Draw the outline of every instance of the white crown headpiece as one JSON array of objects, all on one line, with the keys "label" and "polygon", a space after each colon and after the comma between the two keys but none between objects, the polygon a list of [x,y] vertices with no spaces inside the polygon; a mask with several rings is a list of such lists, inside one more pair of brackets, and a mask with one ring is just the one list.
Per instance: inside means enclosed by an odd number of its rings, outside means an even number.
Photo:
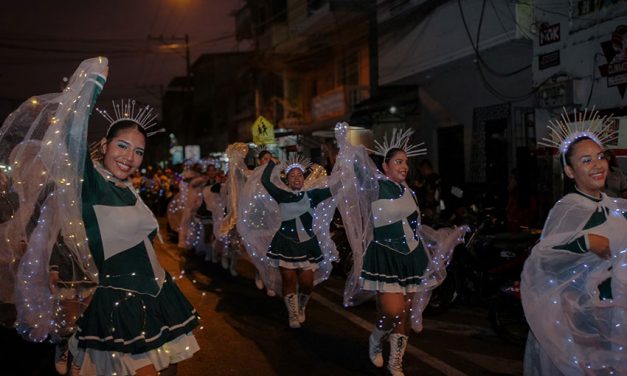
[{"label": "white crown headpiece", "polygon": [[124,99],[121,99],[119,104],[114,101],[112,103],[114,113],[112,117],[106,110],[95,109],[110,123],[106,133],[108,134],[113,125],[122,121],[131,121],[139,125],[146,131],[148,136],[152,136],[153,134],[165,131],[166,130],[162,128],[153,132],[148,132],[148,130],[157,124],[157,114],[153,114],[153,108],[148,105],[142,106],[138,106],[137,113],[135,108],[136,102],[134,99],[129,99],[126,103]]},{"label": "white crown headpiece", "polygon": [[605,144],[616,139],[617,135],[616,130],[610,128],[612,123],[611,116],[599,116],[599,112],[593,108],[589,113],[587,108],[582,112],[574,109],[572,120],[565,107],[560,120],[550,120],[547,127],[549,130],[549,137],[542,138],[538,143],[540,145],[553,148],[557,148],[562,156],[564,162],[565,154],[572,143],[581,138],[586,137],[591,139],[601,147],[605,149]]},{"label": "white crown headpiece", "polygon": [[258,156],[261,152],[265,151],[269,151],[266,145],[262,144],[260,145],[254,144],[254,148],[253,149],[256,155]]},{"label": "white crown headpiece", "polygon": [[296,168],[300,169],[304,174],[306,171],[312,164],[308,157],[307,159],[301,155],[291,154],[290,156],[284,164],[284,172],[287,176],[292,169]]},{"label": "white crown headpiece", "polygon": [[399,149],[403,150],[408,158],[427,154],[427,149],[422,146],[424,146],[424,142],[416,144],[410,144],[410,139],[415,130],[412,129],[402,130],[394,128],[390,139],[388,141],[388,136],[386,132],[382,144],[375,140],[375,154],[385,157],[391,149]]}]

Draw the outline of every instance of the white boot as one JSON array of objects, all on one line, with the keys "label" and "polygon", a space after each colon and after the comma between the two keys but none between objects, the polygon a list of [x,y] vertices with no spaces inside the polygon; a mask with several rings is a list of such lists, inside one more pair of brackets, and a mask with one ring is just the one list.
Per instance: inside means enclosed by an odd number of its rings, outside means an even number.
[{"label": "white boot", "polygon": [[404,376],[402,366],[402,362],[408,341],[408,336],[402,334],[394,333],[389,336],[390,348],[390,354],[387,368],[392,376]]},{"label": "white boot", "polygon": [[229,269],[231,276],[236,277],[239,275],[236,269],[238,258],[235,250],[230,250],[230,256],[231,254],[230,261],[230,265]]},{"label": "white boot", "polygon": [[299,292],[298,297],[299,304],[298,319],[299,323],[302,324],[305,322],[306,318],[305,309],[306,311],[306,306],[311,295],[307,294],[300,294]]},{"label": "white boot", "polygon": [[212,261],[213,257],[214,250],[213,250],[211,242],[204,243],[205,245],[205,255],[204,259],[207,263],[208,262]]},{"label": "white boot", "polygon": [[214,239],[211,244],[211,259],[212,263],[216,264],[219,262],[219,258],[218,245],[219,245],[218,240]]},{"label": "white boot", "polygon": [[382,342],[385,337],[390,333],[390,330],[385,331],[375,327],[369,337],[369,357],[372,363],[377,367],[383,367],[384,361],[382,351]]},{"label": "white boot", "polygon": [[68,371],[68,343],[66,339],[61,342],[55,345],[55,368],[57,372],[61,375],[66,375]]},{"label": "white boot", "polygon": [[300,328],[300,323],[298,319],[298,310],[299,312],[298,303],[298,299],[297,294],[293,293],[284,296],[284,301],[287,309],[288,315],[289,324],[290,328]]},{"label": "white boot", "polygon": [[228,270],[229,268],[229,261],[228,252],[226,248],[226,246],[222,253],[221,258],[221,265],[223,269]]},{"label": "white boot", "polygon": [[262,280],[260,275],[258,271],[256,271],[255,276],[255,285],[257,289],[262,290],[263,290],[264,286],[263,280]]}]

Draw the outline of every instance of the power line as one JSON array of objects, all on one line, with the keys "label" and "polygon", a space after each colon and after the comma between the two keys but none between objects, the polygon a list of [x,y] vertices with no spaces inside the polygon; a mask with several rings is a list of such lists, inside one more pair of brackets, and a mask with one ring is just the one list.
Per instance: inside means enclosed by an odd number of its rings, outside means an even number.
[{"label": "power line", "polygon": [[461,4],[461,0],[457,1],[463,25],[478,62],[482,64],[491,74],[501,77],[510,77],[522,72],[532,67],[531,63],[527,65],[510,72],[503,73],[497,71],[488,65],[482,57],[479,48],[480,38],[480,34],[483,22],[486,0],[483,0],[482,5],[478,26],[477,28],[476,43],[473,40],[464,13],[463,8]]}]

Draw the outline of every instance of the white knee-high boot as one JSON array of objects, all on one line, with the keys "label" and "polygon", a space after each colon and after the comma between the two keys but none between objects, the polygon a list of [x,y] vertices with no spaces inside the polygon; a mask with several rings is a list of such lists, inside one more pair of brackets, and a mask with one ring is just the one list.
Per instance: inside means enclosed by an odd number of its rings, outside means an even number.
[{"label": "white knee-high boot", "polygon": [[372,363],[377,367],[382,367],[384,363],[382,351],[382,342],[385,337],[392,331],[390,330],[383,330],[375,327],[369,337],[369,357]]},{"label": "white knee-high boot", "polygon": [[305,294],[299,293],[298,296],[299,304],[298,319],[300,324],[304,323],[306,319],[306,313],[305,315],[306,306],[309,300],[310,296],[310,294]]},{"label": "white knee-high boot", "polygon": [[229,268],[230,274],[234,277],[238,276],[239,275],[237,271],[236,270],[237,263],[239,256],[236,250],[231,249],[230,252],[230,263]]},{"label": "white knee-high boot", "polygon": [[256,271],[255,273],[255,277],[254,282],[257,289],[262,290],[263,290],[264,286],[264,284],[260,274],[259,271]]},{"label": "white knee-high boot", "polygon": [[389,336],[390,348],[390,354],[387,368],[392,376],[404,376],[402,366],[402,362],[405,351],[407,346],[408,340],[408,336],[402,334],[394,333]]},{"label": "white knee-high boot", "polygon": [[288,319],[290,328],[300,328],[300,323],[298,319],[298,314],[299,310],[298,303],[298,297],[295,293],[291,293],[284,296],[284,301],[287,309],[288,315]]}]

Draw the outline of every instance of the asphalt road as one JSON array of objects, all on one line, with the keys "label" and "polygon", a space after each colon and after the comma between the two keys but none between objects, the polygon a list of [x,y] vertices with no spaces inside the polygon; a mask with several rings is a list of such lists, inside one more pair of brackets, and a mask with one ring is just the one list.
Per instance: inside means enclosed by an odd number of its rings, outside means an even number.
[{"label": "asphalt road", "polygon": [[[155,248],[162,264],[176,279],[177,284],[196,308],[201,316],[201,327],[195,331],[201,349],[193,358],[179,364],[179,376],[212,375],[249,375],[253,376],[290,375],[385,375],[384,371],[371,365],[367,355],[367,339],[375,317],[375,306],[372,302],[348,309],[341,307],[343,279],[335,276],[316,288],[308,307],[307,320],[303,328],[295,330],[288,327],[286,310],[281,298],[271,298],[254,286],[253,279],[254,271],[250,263],[241,259],[237,269],[241,276],[233,277],[218,264],[213,264],[194,254],[183,254],[171,242],[157,243]],[[522,375],[523,347],[505,343],[490,330],[486,308],[457,306],[439,316],[425,318],[425,330],[419,334],[412,333],[404,362],[406,375]],[[34,344],[21,340],[11,329],[0,329],[0,342],[5,366],[0,375],[56,375],[53,366],[53,347],[49,344]]]}]

